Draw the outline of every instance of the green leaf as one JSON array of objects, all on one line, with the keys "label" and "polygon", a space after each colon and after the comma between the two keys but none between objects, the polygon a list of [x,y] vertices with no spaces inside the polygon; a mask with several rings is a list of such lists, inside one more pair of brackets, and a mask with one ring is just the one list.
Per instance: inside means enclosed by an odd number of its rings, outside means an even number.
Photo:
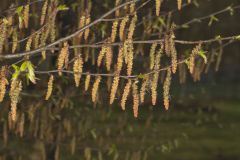
[{"label": "green leaf", "polygon": [[16,73],[12,74],[12,80],[13,80],[17,79],[20,74],[20,71],[16,71],[14,72]]},{"label": "green leaf", "polygon": [[198,54],[200,56],[203,58],[205,65],[207,62],[207,58],[205,54],[206,52],[202,50],[200,50]]},{"label": "green leaf", "polygon": [[20,71],[23,72],[27,69],[27,61],[24,62],[24,64],[23,62],[20,68]]},{"label": "green leaf", "polygon": [[240,35],[239,35],[235,37],[236,40],[240,40]]},{"label": "green leaf", "polygon": [[62,11],[69,10],[69,9],[70,8],[65,5],[59,5],[57,9],[58,11]]},{"label": "green leaf", "polygon": [[210,26],[214,23],[212,22],[218,22],[219,21],[218,18],[213,15],[210,17],[210,20],[208,24],[208,26]]},{"label": "green leaf", "polygon": [[140,73],[138,76],[139,79],[144,79],[145,78],[145,74]]},{"label": "green leaf", "polygon": [[16,12],[18,15],[22,14],[23,8],[23,6],[19,6],[16,10]]}]

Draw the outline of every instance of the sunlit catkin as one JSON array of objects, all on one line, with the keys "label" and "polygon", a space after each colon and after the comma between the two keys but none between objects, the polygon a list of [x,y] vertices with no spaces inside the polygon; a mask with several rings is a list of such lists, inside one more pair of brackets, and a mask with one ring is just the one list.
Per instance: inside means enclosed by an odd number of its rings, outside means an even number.
[{"label": "sunlit catkin", "polygon": [[117,74],[121,74],[120,73],[122,69],[123,63],[123,48],[124,47],[120,46],[118,55],[117,62],[116,70]]},{"label": "sunlit catkin", "polygon": [[98,76],[95,81],[93,85],[92,92],[92,102],[94,102],[95,103],[97,98],[97,94],[100,82],[101,82],[101,78],[102,77]]},{"label": "sunlit catkin", "polygon": [[123,17],[125,18],[121,21],[119,31],[119,35],[121,42],[123,40],[125,33],[124,35],[126,25],[129,20],[129,17],[127,16],[125,17]]},{"label": "sunlit catkin", "polygon": [[117,20],[113,22],[111,34],[111,42],[115,42],[116,37],[117,33],[118,25],[118,21]]},{"label": "sunlit catkin", "polygon": [[171,70],[170,67],[167,71],[166,79],[165,80],[163,86],[163,92],[164,106],[167,111],[169,108],[169,97],[170,97],[169,93],[171,81]]},{"label": "sunlit catkin", "polygon": [[129,79],[125,87],[124,88],[121,101],[121,107],[124,111],[125,109],[126,103],[130,90],[132,83],[133,82]]},{"label": "sunlit catkin", "polygon": [[46,0],[43,5],[42,9],[41,14],[40,24],[43,25],[46,17],[46,15],[48,4],[48,0]]},{"label": "sunlit catkin", "polygon": [[130,76],[132,74],[133,64],[134,53],[133,53],[134,51],[132,39],[128,39],[124,44],[124,50],[123,48],[124,52],[124,56],[126,60],[125,60],[127,64],[127,75]]},{"label": "sunlit catkin", "polygon": [[115,97],[119,83],[119,81],[120,77],[118,75],[114,77],[112,84],[110,95],[110,104],[114,104],[113,103],[115,99]]},{"label": "sunlit catkin", "polygon": [[148,76],[146,76],[146,79],[145,77],[142,83],[142,85],[140,91],[140,102],[143,103],[144,103],[146,88],[147,90],[148,80]]},{"label": "sunlit catkin", "polygon": [[106,52],[106,65],[107,71],[110,71],[112,63],[112,59],[113,57],[112,48],[109,46],[108,45]]},{"label": "sunlit catkin", "polygon": [[29,4],[24,7],[23,16],[24,24],[25,28],[28,28],[29,22],[29,12],[30,8]]},{"label": "sunlit catkin", "polygon": [[22,82],[18,80],[14,79],[16,80],[12,80],[9,94],[10,95],[11,103],[11,111],[10,109],[11,119],[14,123],[15,122],[17,117],[17,104],[19,101],[19,96],[22,89]]},{"label": "sunlit catkin", "polygon": [[128,39],[132,39],[133,37],[134,32],[136,27],[137,18],[137,14],[135,14],[131,21],[128,32]]},{"label": "sunlit catkin", "polygon": [[134,117],[137,118],[138,116],[139,101],[139,96],[137,82],[134,82],[132,86],[133,101],[133,109]]},{"label": "sunlit catkin", "polygon": [[50,96],[51,97],[53,89],[53,85],[54,77],[55,76],[51,75],[48,82],[47,91],[45,98],[45,100],[49,100]]},{"label": "sunlit catkin", "polygon": [[58,73],[61,77],[62,73],[61,71],[63,67],[65,62],[66,62],[66,59],[68,59],[68,53],[69,47],[67,42],[65,42],[64,45],[64,47],[62,48],[58,57],[57,63]]},{"label": "sunlit catkin", "polygon": [[7,84],[8,86],[8,81],[6,77],[6,74],[7,68],[8,67],[5,66],[1,67],[0,76],[0,102],[2,102],[5,96],[6,90]]},{"label": "sunlit catkin", "polygon": [[81,56],[81,54],[78,54],[74,61],[73,70],[74,74],[74,78],[76,87],[79,87],[81,76],[81,74],[83,70],[83,60]]},{"label": "sunlit catkin", "polygon": [[100,51],[97,59],[97,65],[99,68],[105,55],[107,51],[108,50],[106,46],[103,46]]},{"label": "sunlit catkin", "polygon": [[4,41],[6,40],[7,32],[7,26],[4,20],[3,21],[3,22],[0,26],[1,30],[0,31],[0,55],[2,53],[3,49]]},{"label": "sunlit catkin", "polygon": [[[90,28],[87,28],[84,33],[84,39],[87,40],[89,36],[90,30]],[[89,14],[88,17],[86,19],[85,25],[89,25],[91,21],[91,18]]]},{"label": "sunlit catkin", "polygon": [[153,43],[150,50],[150,57],[149,55],[150,59],[150,69],[152,70],[154,66],[155,56],[156,49],[157,45],[157,43]]},{"label": "sunlit catkin", "polygon": [[84,86],[85,90],[86,92],[88,90],[91,78],[91,75],[89,73],[86,77],[85,82],[85,88]]},{"label": "sunlit catkin", "polygon": [[178,11],[179,10],[181,10],[182,4],[182,0],[177,0]]},{"label": "sunlit catkin", "polygon": [[160,15],[161,1],[162,0],[155,0],[156,6],[156,16],[159,16]]},{"label": "sunlit catkin", "polygon": [[151,87],[151,91],[152,105],[156,105],[157,97],[157,88],[158,84],[157,86],[158,82],[159,74],[157,71],[156,73],[154,73],[152,82]]}]

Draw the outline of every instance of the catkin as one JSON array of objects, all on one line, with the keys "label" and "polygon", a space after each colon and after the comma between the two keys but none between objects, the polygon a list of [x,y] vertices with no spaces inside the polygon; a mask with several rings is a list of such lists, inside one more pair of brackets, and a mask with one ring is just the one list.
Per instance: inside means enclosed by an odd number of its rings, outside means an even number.
[{"label": "catkin", "polygon": [[148,78],[149,80],[148,76],[143,80],[142,85],[140,91],[140,102],[143,103],[144,103],[146,89],[148,84]]},{"label": "catkin", "polygon": [[45,100],[49,100],[50,96],[51,97],[53,89],[53,85],[54,77],[55,76],[51,75],[48,82],[47,91],[45,98]]},{"label": "catkin", "polygon": [[182,0],[177,0],[178,11],[179,10],[181,10],[182,4]]},{"label": "catkin", "polygon": [[133,37],[134,32],[135,30],[137,19],[137,14],[135,14],[131,21],[128,32],[128,39],[132,39]]},{"label": "catkin", "polygon": [[69,47],[67,42],[65,42],[64,45],[64,47],[62,48],[58,57],[57,63],[57,67],[59,71],[58,72],[61,77],[62,73],[61,71],[64,65],[64,62],[66,64],[68,57]]},{"label": "catkin", "polygon": [[[83,14],[80,18],[79,24],[79,28],[83,28],[85,26],[86,20],[86,16],[84,15]],[[84,32],[81,32],[79,35],[80,40],[81,39]]]},{"label": "catkin", "polygon": [[126,103],[130,90],[132,83],[132,82],[129,78],[128,82],[124,88],[121,101],[121,107],[124,111],[125,109]]},{"label": "catkin", "polygon": [[117,33],[118,25],[119,22],[117,20],[113,22],[111,34],[111,41],[112,43],[115,42],[116,37]]},{"label": "catkin", "polygon": [[29,24],[29,12],[30,8],[29,4],[24,7],[23,16],[24,24],[25,28],[28,28]]},{"label": "catkin", "polygon": [[94,102],[96,102],[97,94],[100,82],[101,82],[101,78],[102,77],[98,76],[95,81],[93,85],[92,92],[92,102],[96,103]]},{"label": "catkin", "polygon": [[[84,33],[84,39],[87,40],[89,36],[90,30],[91,29],[87,28]],[[86,19],[85,25],[86,25],[90,24],[91,20],[91,18],[89,14],[88,17]]]},{"label": "catkin", "polygon": [[192,52],[189,58],[188,65],[189,71],[192,75],[194,70],[195,64],[195,56],[200,52],[201,48],[201,44],[198,44],[192,51]]},{"label": "catkin", "polygon": [[40,25],[43,25],[46,17],[46,15],[48,4],[48,0],[45,0],[45,1],[42,8],[41,14]]},{"label": "catkin", "polygon": [[150,69],[152,70],[154,66],[155,56],[156,49],[157,45],[157,43],[153,43],[150,50]]},{"label": "catkin", "polygon": [[89,73],[86,77],[85,82],[85,91],[87,91],[88,90],[91,78],[91,75]]},{"label": "catkin", "polygon": [[138,90],[137,82],[134,82],[132,86],[133,101],[133,109],[134,117],[137,118],[138,116],[139,101],[139,97]]},{"label": "catkin", "polygon": [[162,0],[155,0],[156,6],[156,16],[159,16],[160,15],[161,1]]},{"label": "catkin", "polygon": [[187,0],[188,4],[192,3],[191,2],[191,0]]},{"label": "catkin", "polygon": [[16,80],[12,80],[9,94],[10,95],[11,103],[11,108],[10,112],[11,118],[12,121],[15,122],[17,117],[17,104],[19,101],[19,96],[22,89],[22,82],[18,80],[14,79]]},{"label": "catkin", "polygon": [[157,71],[156,73],[154,73],[152,82],[151,87],[151,91],[152,105],[156,105],[157,97],[157,88],[158,84],[157,86],[158,82],[159,74]]},{"label": "catkin", "polygon": [[121,42],[123,40],[124,36],[125,29],[126,25],[129,20],[129,17],[127,16],[125,17],[123,17],[125,18],[121,21],[119,31],[119,35]]},{"label": "catkin", "polygon": [[169,107],[169,97],[170,97],[169,93],[171,81],[171,71],[170,67],[167,71],[167,75],[163,85],[163,92],[164,106],[167,111]]},{"label": "catkin", "polygon": [[102,47],[97,59],[97,65],[99,68],[105,55],[107,51],[108,50],[106,46],[104,46]]},{"label": "catkin", "polygon": [[107,71],[110,71],[112,62],[113,54],[112,53],[112,49],[109,45],[106,49],[106,65]]},{"label": "catkin", "polygon": [[32,37],[30,37],[27,41],[25,49],[26,51],[30,51],[32,43]]},{"label": "catkin", "polygon": [[74,73],[74,78],[76,87],[79,87],[81,76],[81,74],[83,70],[83,60],[80,54],[79,53],[74,61],[73,69]]},{"label": "catkin", "polygon": [[123,48],[124,47],[120,46],[117,60],[117,68],[116,66],[117,69],[116,70],[117,74],[121,74],[120,73],[122,69],[123,63]]},{"label": "catkin", "polygon": [[[120,10],[118,8],[115,12],[115,16],[118,17],[119,17],[120,13]],[[115,0],[115,7],[116,7],[120,4],[121,0]]]},{"label": "catkin", "polygon": [[3,49],[4,41],[6,40],[7,32],[7,26],[4,20],[3,21],[3,22],[0,26],[1,30],[0,31],[0,55],[2,53]]},{"label": "catkin", "polygon": [[0,76],[0,102],[2,102],[5,96],[6,91],[6,87],[8,84],[8,79],[7,81],[6,74],[7,68],[8,67],[5,66],[1,67]]},{"label": "catkin", "polygon": [[115,97],[119,83],[120,76],[119,78],[119,76],[115,76],[113,80],[111,89],[110,98],[110,104],[114,104],[113,103],[115,99]]},{"label": "catkin", "polygon": [[18,37],[16,29],[14,29],[12,36],[13,41],[12,48],[12,53],[16,53],[15,52],[17,48],[18,42]]},{"label": "catkin", "polygon": [[132,39],[129,39],[124,42],[124,46],[123,50],[124,54],[123,53],[125,60],[125,61],[127,64],[127,74],[129,77],[132,73],[133,65],[133,58],[134,56],[133,49],[134,51]]}]

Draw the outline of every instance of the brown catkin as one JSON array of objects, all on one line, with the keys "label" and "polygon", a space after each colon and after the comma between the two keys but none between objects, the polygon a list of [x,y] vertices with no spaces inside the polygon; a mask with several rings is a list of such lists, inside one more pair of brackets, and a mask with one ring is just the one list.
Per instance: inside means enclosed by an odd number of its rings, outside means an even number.
[{"label": "brown catkin", "polygon": [[[90,28],[87,28],[84,33],[84,39],[87,40],[89,36],[90,30]],[[86,19],[85,25],[86,25],[90,24],[91,20],[91,18],[89,14],[88,17]]]},{"label": "brown catkin", "polygon": [[140,91],[140,102],[143,103],[144,103],[146,88],[147,90],[148,80],[149,79],[148,76],[146,76],[146,79],[145,77],[142,83],[142,85]]},{"label": "brown catkin", "polygon": [[150,57],[149,55],[150,59],[150,69],[152,70],[154,67],[155,55],[157,44],[158,43],[153,43],[150,50]]},{"label": "brown catkin", "polygon": [[137,14],[135,14],[131,21],[128,32],[128,39],[132,39],[133,37],[134,32],[136,27],[137,18]]},{"label": "brown catkin", "polygon": [[79,87],[81,76],[81,74],[83,70],[83,60],[81,56],[81,54],[78,54],[74,61],[73,69],[74,73],[74,78],[76,87]]},{"label": "brown catkin", "polygon": [[114,77],[112,84],[110,96],[110,104],[114,104],[113,103],[115,99],[115,97],[119,83],[119,81],[120,77],[118,75]]},{"label": "brown catkin", "polygon": [[68,58],[68,56],[69,52],[68,54],[69,47],[67,42],[65,42],[64,45],[64,47],[62,48],[58,57],[57,64],[57,68],[59,71],[58,72],[61,77],[62,73],[61,70],[62,70],[65,62],[65,65]]},{"label": "brown catkin", "polygon": [[117,35],[118,23],[119,23],[116,19],[113,23],[112,27],[111,36],[111,41],[112,43],[115,42],[116,36]]},{"label": "brown catkin", "polygon": [[201,48],[201,44],[198,44],[192,51],[192,52],[189,58],[188,65],[189,71],[192,75],[194,70],[195,64],[195,56],[200,52]]},{"label": "brown catkin", "polygon": [[135,3],[132,3],[130,6],[130,14],[134,13],[135,11]]},{"label": "brown catkin", "polygon": [[170,97],[169,93],[171,81],[171,70],[170,67],[167,71],[166,79],[165,80],[163,86],[163,92],[164,106],[167,111],[169,108],[169,97]]},{"label": "brown catkin", "polygon": [[113,54],[112,53],[112,49],[109,45],[106,49],[106,65],[107,71],[110,71],[112,62]]},{"label": "brown catkin", "polygon": [[31,37],[27,40],[25,48],[26,51],[30,51],[31,50],[32,42],[32,37]]},{"label": "brown catkin", "polygon": [[94,102],[96,102],[97,94],[100,82],[101,82],[101,78],[102,77],[98,76],[95,81],[93,85],[92,92],[92,102],[96,103]]},{"label": "brown catkin", "polygon": [[151,93],[152,101],[152,105],[156,105],[157,97],[157,86],[158,82],[159,74],[157,71],[156,73],[154,73],[152,82],[151,87]]},{"label": "brown catkin", "polygon": [[119,31],[119,35],[121,42],[124,38],[124,34],[126,25],[129,20],[129,17],[127,16],[125,17],[123,17],[125,18],[121,21]]},{"label": "brown catkin", "polygon": [[[120,10],[118,8],[115,12],[115,16],[118,17],[119,17],[120,13]],[[115,7],[116,7],[120,4],[121,0],[115,0]]]},{"label": "brown catkin", "polygon": [[28,28],[29,22],[29,12],[30,8],[29,4],[24,7],[23,16],[24,24],[25,28]]},{"label": "brown catkin", "polygon": [[120,46],[117,60],[117,68],[116,66],[117,69],[116,70],[117,74],[121,74],[120,73],[122,69],[123,63],[123,48],[124,47]]},{"label": "brown catkin", "polygon": [[133,101],[133,109],[134,117],[137,118],[138,116],[139,101],[139,96],[137,82],[134,82],[132,86]]},{"label": "brown catkin", "polygon": [[43,5],[41,13],[40,25],[43,25],[46,17],[47,10],[48,4],[48,0],[46,0]]},{"label": "brown catkin", "polygon": [[17,104],[19,101],[19,96],[22,89],[22,82],[18,80],[14,79],[13,81],[12,79],[9,95],[10,95],[11,103],[11,109],[10,111],[11,119],[14,123],[15,122],[17,117]]},{"label": "brown catkin", "polygon": [[130,76],[132,74],[133,64],[134,53],[132,52],[134,52],[133,49],[134,51],[132,39],[129,39],[125,42],[124,47],[124,55],[126,59],[127,65],[127,75]]},{"label": "brown catkin", "polygon": [[155,0],[156,6],[156,16],[159,16],[160,15],[161,1],[162,0]]},{"label": "brown catkin", "polygon": [[99,68],[105,55],[107,51],[108,50],[106,46],[104,46],[102,47],[97,59],[97,65]]},{"label": "brown catkin", "polygon": [[85,82],[85,91],[87,91],[88,90],[91,78],[91,75],[89,73],[86,77]]},{"label": "brown catkin", "polygon": [[15,28],[12,34],[13,43],[12,46],[12,53],[15,53],[16,50],[18,45],[18,37],[16,29]]},{"label": "brown catkin", "polygon": [[129,78],[128,82],[124,88],[121,101],[121,107],[124,111],[125,109],[126,103],[130,90],[132,83],[132,82]]},{"label": "brown catkin", "polygon": [[179,10],[181,10],[182,4],[182,0],[177,0],[178,11]]},{"label": "brown catkin", "polygon": [[[86,20],[86,16],[84,15],[83,14],[80,18],[79,24],[79,28],[83,28],[85,26]],[[84,32],[80,32],[79,37],[81,39]]]},{"label": "brown catkin", "polygon": [[7,32],[7,25],[5,21],[3,19],[3,22],[0,26],[1,30],[0,31],[0,55],[2,53],[5,40],[6,40]]},{"label": "brown catkin", "polygon": [[5,96],[6,90],[7,84],[8,86],[8,81],[6,77],[7,67],[8,66],[3,66],[2,68],[1,66],[0,77],[0,102],[2,102]]},{"label": "brown catkin", "polygon": [[45,98],[45,100],[49,100],[50,96],[51,97],[53,89],[53,85],[54,77],[55,76],[51,75],[48,82],[47,91]]}]

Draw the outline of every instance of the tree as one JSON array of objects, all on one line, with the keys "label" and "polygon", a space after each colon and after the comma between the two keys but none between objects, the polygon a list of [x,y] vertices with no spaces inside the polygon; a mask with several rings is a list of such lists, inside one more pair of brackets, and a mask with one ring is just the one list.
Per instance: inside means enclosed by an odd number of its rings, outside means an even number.
[{"label": "tree", "polygon": [[[190,6],[198,6],[198,1],[188,1],[177,0],[170,2],[162,0],[128,0],[104,1],[102,5],[100,1],[91,1],[81,0],[75,1],[43,0],[29,1],[25,3],[19,2],[3,12],[0,21],[0,63],[1,69],[0,76],[0,103],[4,100],[10,103],[11,108],[9,112],[9,128],[15,129],[21,136],[24,130],[18,127],[24,119],[24,109],[17,106],[20,101],[21,94],[36,92],[43,100],[54,101],[51,94],[65,92],[60,84],[75,82],[75,86],[91,94],[91,99],[94,104],[101,103],[100,93],[107,97],[108,102],[112,105],[118,96],[120,107],[125,111],[127,100],[132,99],[134,117],[138,117],[138,111],[139,105],[145,102],[146,91],[149,91],[152,105],[163,104],[166,111],[170,105],[170,85],[174,75],[178,73],[180,83],[185,83],[188,71],[192,77],[194,81],[199,81],[202,73],[207,72],[211,64],[215,63],[215,70],[218,71],[224,47],[240,39],[239,35],[223,37],[219,35],[206,40],[178,40],[178,30],[185,29],[191,29],[191,24],[208,21],[208,27],[219,21],[218,15],[225,13],[233,14],[235,10],[240,9],[239,5],[232,5],[206,16],[195,18],[184,23],[176,24],[175,20],[180,20],[175,16],[182,13],[184,9]],[[161,87],[163,96],[163,103],[159,100]],[[8,92],[10,99],[6,98]]]}]

